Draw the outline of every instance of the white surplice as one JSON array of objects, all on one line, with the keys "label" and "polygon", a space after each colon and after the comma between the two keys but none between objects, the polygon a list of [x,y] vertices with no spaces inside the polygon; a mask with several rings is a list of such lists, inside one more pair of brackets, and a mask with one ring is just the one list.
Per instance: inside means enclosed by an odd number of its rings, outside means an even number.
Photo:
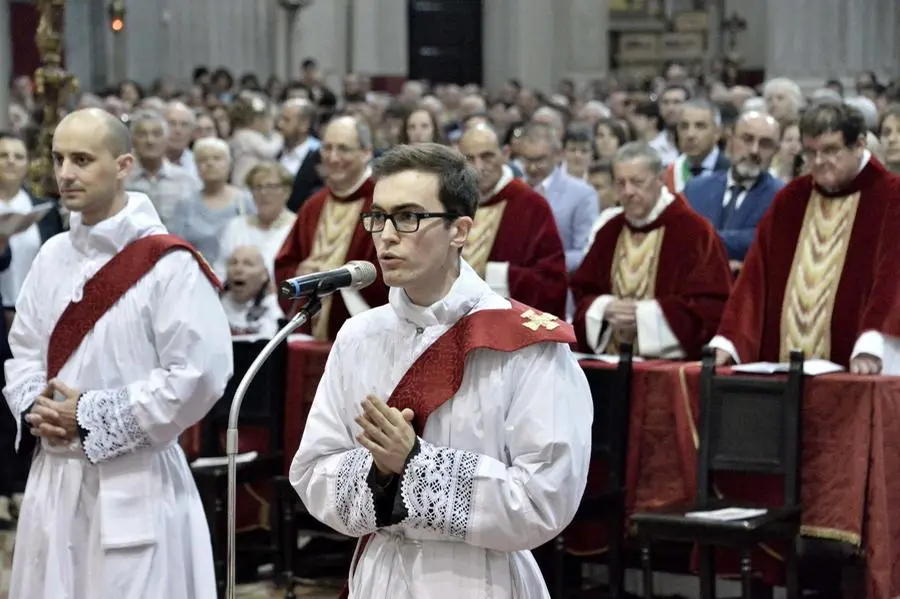
[{"label": "white surplice", "polygon": [[420,599],[537,599],[550,597],[530,550],[556,537],[572,519],[584,492],[590,456],[590,435],[593,412],[590,391],[584,375],[567,344],[540,343],[510,354],[480,348],[469,355],[459,393],[429,416],[420,443],[420,452],[408,462],[396,495],[407,515],[398,524],[377,529],[374,496],[367,479],[373,464],[371,454],[354,440],[360,429],[354,420],[367,393],[386,399],[415,359],[465,314],[484,309],[508,308],[510,303],[491,290],[466,263],[447,297],[428,307],[417,307],[399,288],[390,290],[390,303],[349,319],[340,331],[328,359],[289,478],[311,514],[339,532],[356,538],[374,532],[351,578],[351,598]]},{"label": "white surplice", "polygon": [[[74,440],[67,448],[41,444],[30,471],[16,538],[10,599],[207,599],[216,595],[209,531],[197,490],[177,436],[202,417],[222,394],[232,370],[231,341],[227,322],[216,291],[188,251],[172,251],[166,255],[100,319],[59,373],[58,380],[83,393],[78,405],[78,423],[87,431],[83,443]],[[129,241],[166,231],[147,196],[130,192],[124,210],[92,227],[82,225],[79,213],[71,216],[71,232],[53,237],[42,247],[22,288],[9,338],[14,358],[6,362],[6,399],[18,422],[46,385],[48,343],[54,325],[70,301],[83,301],[83,285]]]}]

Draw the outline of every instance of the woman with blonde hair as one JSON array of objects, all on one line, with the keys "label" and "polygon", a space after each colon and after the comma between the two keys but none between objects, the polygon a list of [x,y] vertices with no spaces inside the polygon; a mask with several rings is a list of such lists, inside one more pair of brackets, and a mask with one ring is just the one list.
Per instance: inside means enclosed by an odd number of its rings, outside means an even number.
[{"label": "woman with blonde hair", "polygon": [[275,257],[293,226],[296,214],[285,207],[290,196],[293,180],[291,173],[282,165],[276,162],[262,162],[253,167],[246,177],[245,185],[250,189],[255,207],[255,213],[235,216],[227,223],[222,240],[218,260],[213,263],[214,269],[220,277],[224,275],[226,268],[226,261],[233,251],[241,246],[248,245],[259,248],[267,268],[273,273]]}]

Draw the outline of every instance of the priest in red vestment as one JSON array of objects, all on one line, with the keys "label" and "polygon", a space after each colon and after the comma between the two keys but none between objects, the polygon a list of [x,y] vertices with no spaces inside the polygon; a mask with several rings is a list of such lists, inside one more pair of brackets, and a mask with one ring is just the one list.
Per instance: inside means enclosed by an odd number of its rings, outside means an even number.
[{"label": "priest in red vestment", "polygon": [[716,336],[710,344],[716,348],[718,362],[788,361],[791,349],[802,349],[807,359],[819,358],[835,362],[859,374],[900,373],[900,290],[896,281],[900,259],[900,178],[888,172],[866,148],[866,125],[861,113],[845,105],[828,104],[808,108],[800,123],[801,138],[811,173],[793,180],[777,194],[770,209],[758,225],[757,236],[748,253]]},{"label": "priest in red vestment", "polygon": [[672,194],[664,184],[662,163],[657,152],[644,142],[632,142],[618,149],[613,166],[614,182],[623,211],[600,228],[583,262],[573,275],[571,285],[576,305],[574,324],[581,350],[594,353],[615,354],[623,341],[633,344],[636,355],[666,359],[699,359],[702,347],[716,332],[729,292],[731,275],[726,252],[716,232],[704,218],[693,211],[683,196]]},{"label": "priest in red vestment", "polygon": [[[324,131],[320,152],[325,174],[326,186],[304,203],[292,229],[275,259],[275,275],[278,282],[293,277],[338,268],[350,260],[367,260],[378,266],[375,250],[371,237],[360,225],[360,213],[370,210],[374,185],[368,164],[371,159],[372,137],[370,128],[351,116],[339,116],[330,121]],[[380,271],[378,280],[367,288],[360,290],[345,289],[323,299],[321,311],[313,320],[310,332],[319,340],[333,340],[338,330],[349,317],[387,302],[387,287],[383,284]]]},{"label": "priest in red vestment", "polygon": [[563,244],[551,209],[546,200],[524,182],[515,178],[507,163],[508,156],[502,149],[496,132],[487,125],[477,125],[468,129],[459,140],[458,148],[478,172],[481,201],[463,253],[464,258],[495,292],[564,319],[566,315],[567,273]]}]

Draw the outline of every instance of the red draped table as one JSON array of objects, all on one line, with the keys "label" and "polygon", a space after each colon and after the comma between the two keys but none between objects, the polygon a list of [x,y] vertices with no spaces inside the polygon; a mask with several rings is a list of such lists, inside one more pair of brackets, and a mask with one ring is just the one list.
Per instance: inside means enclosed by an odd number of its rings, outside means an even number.
[{"label": "red draped table", "polygon": [[[860,377],[847,374],[834,374],[806,379],[803,409],[803,535],[838,541],[861,549],[867,558],[869,598],[886,599],[900,595],[900,377]],[[696,482],[696,454],[700,369],[699,363],[651,361],[634,363],[627,471],[627,510],[634,511],[689,502],[693,498]],[[285,470],[296,452],[329,350],[329,344],[294,340],[289,342],[287,398],[285,409]],[[724,480],[717,485],[726,496],[743,499],[774,499],[759,496],[758,489],[771,489],[770,485],[755,486]],[[575,535],[573,550],[580,553],[599,549],[597,542],[603,535]],[[602,362],[582,362],[584,368],[614,368]]]}]

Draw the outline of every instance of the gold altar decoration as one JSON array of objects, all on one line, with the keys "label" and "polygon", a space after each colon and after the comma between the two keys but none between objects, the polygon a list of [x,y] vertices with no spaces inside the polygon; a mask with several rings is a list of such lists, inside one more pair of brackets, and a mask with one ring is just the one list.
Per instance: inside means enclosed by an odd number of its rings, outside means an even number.
[{"label": "gold altar decoration", "polygon": [[55,128],[64,115],[63,111],[70,96],[78,92],[78,80],[63,68],[62,61],[64,46],[65,8],[66,0],[37,0],[38,11],[40,15],[36,36],[36,43],[42,65],[35,71],[35,87],[36,103],[44,110],[36,150],[29,165],[29,178],[33,195],[38,197],[59,196],[53,172],[52,152],[52,139]]}]

